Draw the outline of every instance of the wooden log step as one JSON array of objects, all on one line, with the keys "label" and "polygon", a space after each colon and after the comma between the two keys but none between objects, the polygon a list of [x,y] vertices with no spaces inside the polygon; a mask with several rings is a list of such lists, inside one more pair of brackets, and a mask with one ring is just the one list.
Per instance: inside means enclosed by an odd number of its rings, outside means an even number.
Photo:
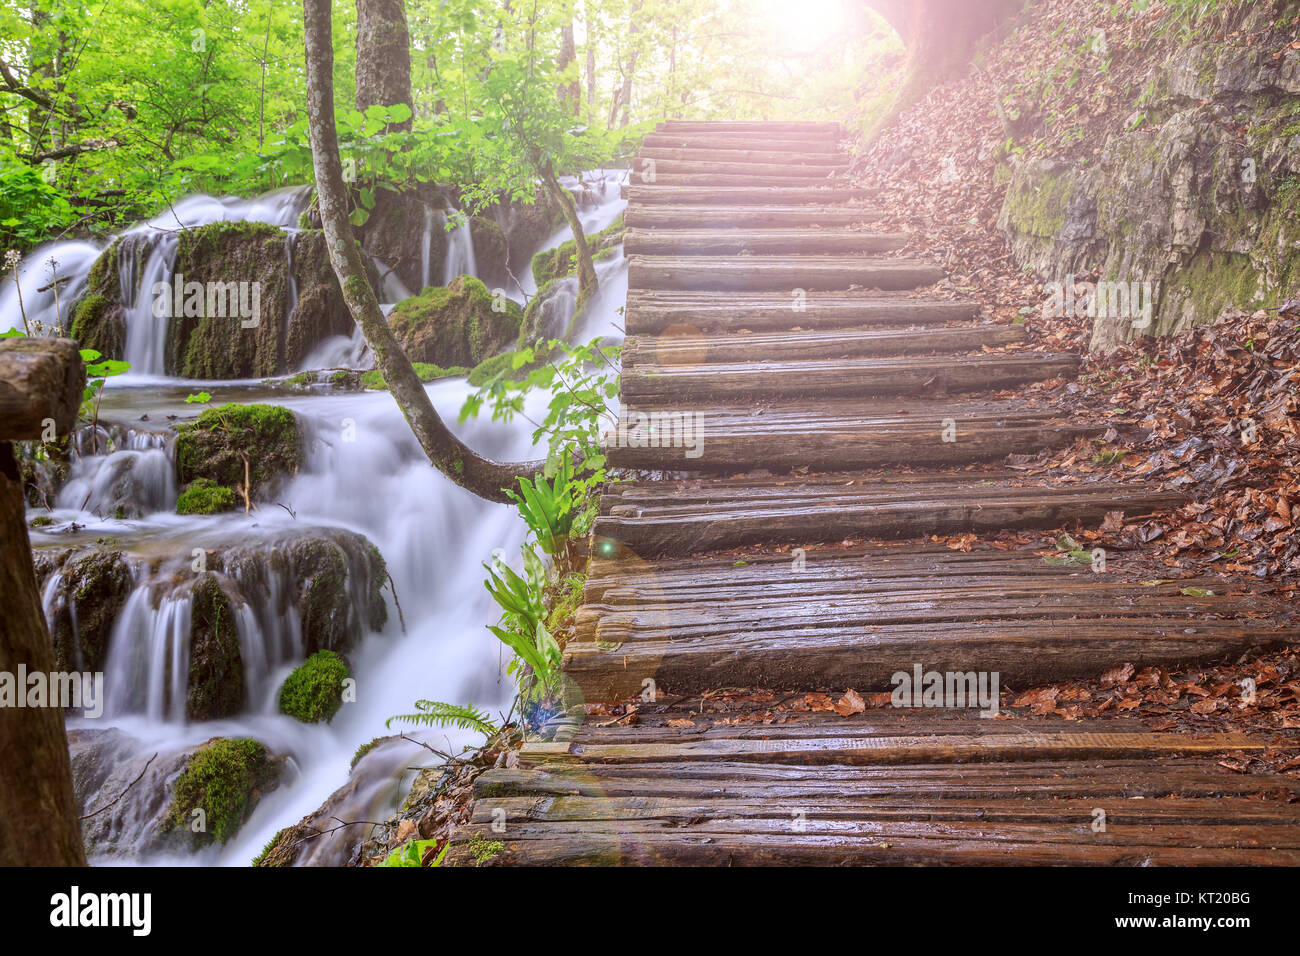
[{"label": "wooden log step", "polygon": [[719,152],[733,150],[758,151],[771,151],[830,154],[840,157],[839,161],[844,162],[845,153],[837,139],[800,136],[791,134],[756,133],[676,132],[653,132],[645,136],[642,142],[642,148],[683,148]]},{"label": "wooden log step", "polygon": [[1121,580],[1128,555],[1114,553],[1106,571],[1047,563],[1037,553],[988,550],[962,553],[930,545],[806,551],[799,562],[786,555],[757,555],[738,564],[734,554],[652,562],[595,560],[564,666],[589,700],[614,700],[639,694],[629,675],[652,678],[673,694],[697,693],[723,686],[854,687],[862,692],[892,690],[891,675],[919,664],[926,670],[999,672],[1002,686],[1022,687],[1045,681],[1095,676],[1098,661],[1127,661],[1139,667],[1189,664],[1260,648],[1300,643],[1300,630],[1267,615],[1278,608],[1256,593],[1226,594],[1221,580],[1183,580],[1144,584]]},{"label": "wooden log step", "polygon": [[774,133],[780,134],[791,133],[812,137],[837,138],[842,134],[838,122],[800,121],[696,121],[670,120],[661,122],[656,127],[656,132],[689,133],[701,132]]},{"label": "wooden log step", "polygon": [[972,475],[907,475],[878,481],[858,475],[820,476],[814,479],[699,479],[675,482],[626,482],[611,486],[602,497],[602,515],[596,520],[597,554],[625,553],[645,558],[706,552],[763,543],[777,545],[834,542],[853,537],[888,538],[1095,524],[1113,510],[1136,515],[1185,504],[1185,494],[1137,484],[1048,484],[991,473],[985,479]]},{"label": "wooden log step", "polygon": [[708,229],[677,230],[629,228],[624,237],[624,252],[630,255],[635,254],[668,256],[718,254],[731,255],[747,253],[760,254],[844,254],[849,255],[898,250],[907,244],[908,236],[895,233],[872,233],[864,231],[837,229],[753,229],[712,230]]},{"label": "wooden log step", "polygon": [[[654,184],[662,175],[698,175],[711,178],[724,177],[774,178],[795,185],[801,180],[814,185],[847,174],[849,167],[845,165],[806,165],[783,163],[749,163],[668,159],[640,156],[633,162],[632,183]],[[647,181],[652,172],[656,179]]]},{"label": "wooden log step", "polygon": [[932,285],[944,277],[942,269],[927,262],[905,259],[878,259],[848,256],[740,256],[725,258],[633,255],[629,257],[629,288],[638,290],[729,291],[791,291],[795,289],[829,291],[858,288],[891,291],[916,289]]},{"label": "wooden log step", "polygon": [[625,213],[625,222],[629,227],[678,229],[697,228],[834,228],[866,224],[881,219],[884,213],[867,207],[796,205],[656,205],[638,204],[629,206]]},{"label": "wooden log step", "polygon": [[763,332],[802,328],[887,327],[912,327],[974,321],[981,314],[978,303],[884,293],[810,292],[799,302],[789,293],[758,293],[666,291],[631,291],[624,312],[628,335],[656,334],[673,327],[693,328],[704,333],[740,330]]},{"label": "wooden log step", "polygon": [[[1265,789],[1258,777],[1228,773],[1215,762],[1218,753],[1258,751],[1268,743],[1233,734],[1198,737],[1153,733],[1124,720],[1103,722],[1104,732],[1048,721],[952,719],[965,732],[934,734],[899,726],[893,735],[878,732],[917,716],[928,724],[937,718],[918,711],[869,712],[847,720],[794,717],[786,723],[746,723],[725,729],[730,737],[708,738],[719,718],[692,710],[650,707],[652,726],[583,727],[568,741],[526,745],[517,768],[491,770],[476,778],[472,819],[453,835],[448,861],[474,863],[471,841],[498,840],[503,846],[490,864],[831,864],[836,863],[993,864],[1293,864],[1300,860],[1300,781],[1271,776]],[[1105,832],[1093,828],[1098,806],[1107,812]]]},{"label": "wooden log step", "polygon": [[795,166],[824,166],[844,168],[844,156],[834,153],[808,153],[736,149],[720,154],[717,150],[682,148],[641,148],[634,169],[639,172],[642,168],[639,159],[672,160],[699,163],[712,163],[723,157],[726,163],[734,165],[753,164],[784,168]]},{"label": "wooden log step", "polygon": [[742,334],[697,335],[681,325],[662,335],[628,335],[622,355],[624,369],[645,365],[676,366],[694,366],[751,361],[782,361],[877,357],[978,351],[985,347],[994,348],[1027,341],[1028,336],[1023,325],[968,325],[963,327],[939,329],[806,329],[781,332],[754,332]]},{"label": "wooden log step", "polygon": [[630,193],[631,186],[675,187],[732,188],[746,187],[783,188],[847,188],[848,184],[842,177],[772,174],[758,175],[746,172],[724,173],[680,173],[660,170],[655,173],[652,181],[646,182],[640,173],[635,174],[630,186],[622,188],[621,194],[626,198]]},{"label": "wooden log step", "polygon": [[[819,470],[880,467],[901,464],[947,466],[1002,459],[1013,453],[1030,454],[1103,433],[1104,427],[1078,421],[1055,410],[1038,410],[991,402],[894,403],[856,400],[785,402],[773,407],[715,406],[684,410],[678,406],[633,404],[620,410],[618,425],[604,436],[610,463],[624,468],[735,472],[758,468],[775,469],[813,468]],[[682,415],[693,416],[686,424]]]},{"label": "wooden log step", "polygon": [[681,205],[820,205],[866,201],[875,194],[871,190],[838,186],[787,186],[717,185],[646,185],[634,183],[624,188],[630,203]]},{"label": "wooden log step", "polygon": [[973,354],[961,356],[907,356],[888,358],[785,361],[775,358],[765,362],[672,366],[643,364],[624,368],[621,385],[622,400],[627,403],[674,402],[724,402],[742,399],[769,399],[808,396],[877,396],[898,394],[935,395],[1003,389],[1030,382],[1075,377],[1080,359],[1076,353],[1020,353]]}]

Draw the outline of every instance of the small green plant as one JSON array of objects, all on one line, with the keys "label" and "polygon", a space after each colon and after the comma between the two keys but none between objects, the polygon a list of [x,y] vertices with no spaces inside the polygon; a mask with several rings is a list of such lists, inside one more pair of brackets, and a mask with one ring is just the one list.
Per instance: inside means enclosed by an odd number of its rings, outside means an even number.
[{"label": "small green plant", "polygon": [[546,554],[554,556],[562,552],[567,544],[574,521],[573,506],[573,470],[569,457],[563,456],[561,465],[551,480],[541,475],[534,481],[524,477],[519,478],[520,492],[506,492],[515,503],[541,548]]},{"label": "small green plant", "polygon": [[547,697],[558,681],[561,649],[545,625],[546,613],[543,598],[546,581],[545,571],[535,550],[526,545],[523,549],[525,572],[522,576],[500,561],[484,566],[489,573],[486,588],[503,611],[497,625],[490,625],[489,630],[515,653],[515,657],[507,666],[507,672],[515,677],[526,700]]},{"label": "small green plant", "polygon": [[418,712],[390,717],[384,724],[390,729],[393,722],[440,728],[451,726],[460,729],[477,731],[487,736],[495,734],[498,728],[486,711],[477,710],[471,702],[465,705],[456,705],[438,701],[424,700],[417,700],[414,705]]},{"label": "small green plant", "polygon": [[206,404],[210,402],[212,398],[211,394],[205,391],[194,393],[190,393],[185,400],[186,404],[191,404],[195,403]]},{"label": "small green plant", "polygon": [[419,840],[407,842],[391,852],[378,866],[385,867],[419,867],[428,866],[433,867],[440,866],[450,844],[445,844],[442,850],[435,855],[429,858],[429,862],[424,863],[425,855],[438,844],[438,840]]}]

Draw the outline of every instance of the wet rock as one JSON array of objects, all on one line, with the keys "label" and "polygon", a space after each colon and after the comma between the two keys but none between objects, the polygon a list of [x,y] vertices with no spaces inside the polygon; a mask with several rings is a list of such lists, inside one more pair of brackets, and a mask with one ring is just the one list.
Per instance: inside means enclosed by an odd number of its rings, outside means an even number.
[{"label": "wet rock", "polygon": [[37,550],[35,563],[54,649],[56,668],[61,671],[98,671],[103,669],[114,624],[133,587],[133,578],[130,567],[121,550],[106,546],[96,545],[80,550]]},{"label": "wet rock", "polygon": [[467,276],[459,276],[448,287],[427,289],[424,293],[398,304],[389,317],[389,322],[409,358],[414,362],[421,362],[445,368],[454,366],[469,367],[515,343],[520,330],[521,312],[518,305],[502,296],[494,296],[480,280]]},{"label": "wet rock", "polygon": [[174,783],[171,803],[163,827],[168,833],[178,833],[195,849],[214,843],[225,843],[240,829],[262,797],[279,784],[284,768],[284,759],[273,757],[263,744],[250,738],[213,738],[193,751]]},{"label": "wet rock", "polygon": [[175,455],[178,481],[186,486],[177,502],[180,513],[208,513],[242,503],[242,493],[235,495],[248,482],[251,499],[268,501],[301,465],[300,439],[294,414],[284,407],[262,404],[240,405],[232,403],[203,411],[195,421],[178,426],[175,442]]},{"label": "wet rock", "polygon": [[508,269],[509,251],[507,239],[500,225],[492,219],[482,216],[473,216],[470,220],[471,239],[474,251],[477,276],[490,288],[506,288],[510,282]]},{"label": "wet rock", "polygon": [[191,720],[206,720],[238,714],[245,704],[245,678],[238,631],[231,602],[216,575],[207,573],[200,576],[193,585],[191,593],[191,629],[186,717]]}]

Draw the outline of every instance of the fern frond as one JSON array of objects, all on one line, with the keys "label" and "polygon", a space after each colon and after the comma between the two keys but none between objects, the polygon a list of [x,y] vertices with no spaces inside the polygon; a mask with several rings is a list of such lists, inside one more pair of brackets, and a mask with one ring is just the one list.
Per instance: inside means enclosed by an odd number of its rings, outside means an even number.
[{"label": "fern frond", "polygon": [[486,711],[479,711],[471,702],[464,705],[449,704],[441,701],[418,700],[414,703],[418,713],[395,715],[386,721],[385,726],[389,728],[394,721],[422,726],[443,728],[449,726],[464,730],[475,730],[489,737],[499,730]]}]

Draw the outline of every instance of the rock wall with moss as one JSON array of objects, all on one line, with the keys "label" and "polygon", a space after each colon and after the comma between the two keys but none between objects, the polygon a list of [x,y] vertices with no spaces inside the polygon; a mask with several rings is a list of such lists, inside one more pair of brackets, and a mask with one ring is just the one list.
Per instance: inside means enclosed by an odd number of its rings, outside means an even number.
[{"label": "rock wall with moss", "polygon": [[1046,157],[1033,147],[1064,118],[1042,108],[1040,99],[1007,97],[1004,119],[1013,155],[1002,168],[1009,186],[999,222],[1018,260],[1046,282],[1064,282],[1073,276],[1107,282],[1152,283],[1154,319],[1146,329],[1130,315],[1096,319],[1090,347],[1104,351],[1143,333],[1166,336],[1216,319],[1225,308],[1271,308],[1300,291],[1300,52],[1292,44],[1300,3],[1263,1],[1253,4],[1221,4],[1200,23],[1185,25],[1178,41],[1068,64],[1068,68],[1111,71],[1091,100],[1079,96],[1071,106],[1076,115],[1093,115],[1100,121],[1081,128],[1077,142]]}]

